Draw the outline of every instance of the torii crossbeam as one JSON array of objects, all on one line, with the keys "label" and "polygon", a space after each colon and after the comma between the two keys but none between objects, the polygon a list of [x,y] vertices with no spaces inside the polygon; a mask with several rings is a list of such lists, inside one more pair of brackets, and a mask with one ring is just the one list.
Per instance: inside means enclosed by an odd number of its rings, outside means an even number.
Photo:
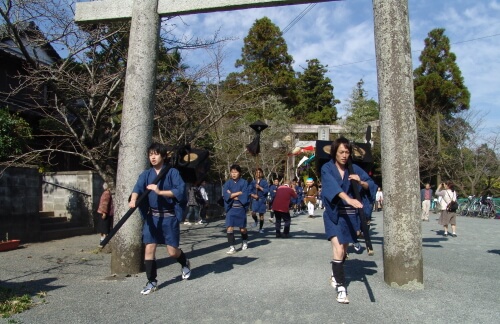
[{"label": "torii crossbeam", "polygon": [[[201,1],[179,0],[158,0],[158,7],[157,12],[159,16],[166,16],[213,12],[263,7],[269,7],[312,3],[338,1],[340,0],[209,0]],[[132,17],[132,11],[134,0],[123,0],[119,1],[109,0],[102,1],[82,2],[76,3],[76,8],[75,21],[80,22],[87,22],[129,19]]]}]

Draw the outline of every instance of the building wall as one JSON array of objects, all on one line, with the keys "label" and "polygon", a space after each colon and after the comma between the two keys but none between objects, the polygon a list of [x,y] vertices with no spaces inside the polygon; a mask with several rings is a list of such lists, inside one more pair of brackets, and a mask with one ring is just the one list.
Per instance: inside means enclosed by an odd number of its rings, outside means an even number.
[{"label": "building wall", "polygon": [[90,171],[67,171],[65,172],[45,173],[42,177],[41,181],[42,203],[42,211],[53,211],[55,217],[67,217],[69,221],[79,226],[94,226],[97,215],[96,211],[99,203],[100,196],[103,190],[102,187],[103,180],[97,173]]},{"label": "building wall", "polygon": [[[39,174],[37,167],[8,167],[0,176],[0,240],[4,240],[7,233],[10,239],[20,239],[23,243],[40,241],[40,211],[53,212],[55,217],[66,217],[76,227],[90,227],[94,228],[97,223],[97,210],[102,192],[103,179],[96,173],[91,171],[73,171]],[[206,214],[209,219],[217,219],[223,215],[223,208],[217,205],[217,201],[221,196],[221,184],[207,184],[206,188],[209,198],[209,207]]]},{"label": "building wall", "polygon": [[41,177],[36,168],[18,167],[10,167],[3,172],[0,176],[0,240],[5,240],[7,232],[9,239],[20,239],[23,241],[36,241],[39,239],[40,227],[39,210],[40,202],[40,187]]}]

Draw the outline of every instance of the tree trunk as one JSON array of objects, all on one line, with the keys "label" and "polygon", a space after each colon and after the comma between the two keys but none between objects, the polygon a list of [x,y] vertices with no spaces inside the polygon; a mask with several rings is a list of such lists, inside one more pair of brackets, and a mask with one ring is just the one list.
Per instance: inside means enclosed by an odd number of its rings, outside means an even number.
[{"label": "tree trunk", "polygon": [[438,187],[441,182],[441,144],[440,123],[440,115],[439,111],[436,115],[437,129],[436,133],[437,137],[436,138],[437,158],[437,169],[436,182],[437,180],[436,188]]},{"label": "tree trunk", "polygon": [[384,197],[384,279],[390,286],[408,289],[423,289],[423,267],[421,238],[418,154],[416,116],[414,102],[413,77],[407,0],[373,0],[379,101],[382,151],[382,166]]},{"label": "tree trunk", "polygon": [[[128,209],[128,198],[131,193],[139,174],[148,167],[147,148],[151,144],[153,115],[155,98],[155,86],[160,20],[157,10],[158,0],[135,0],[133,6],[128,57],[127,64],[123,110],[117,175],[115,224]],[[143,258],[141,236],[142,221],[137,211],[124,225],[113,239],[112,244],[111,273],[116,274],[134,274],[140,272]]]}]

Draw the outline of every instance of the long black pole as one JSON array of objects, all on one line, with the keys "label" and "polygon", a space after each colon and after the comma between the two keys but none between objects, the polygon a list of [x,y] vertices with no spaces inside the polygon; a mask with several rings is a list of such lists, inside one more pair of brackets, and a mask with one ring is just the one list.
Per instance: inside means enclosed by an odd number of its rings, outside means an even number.
[{"label": "long black pole", "polygon": [[[374,254],[374,253],[370,236],[369,229],[366,216],[363,208],[358,208],[358,212],[360,219],[361,224],[361,228],[365,240],[367,251],[370,256]],[[359,191],[359,185],[357,181],[351,179],[351,185],[352,185],[355,197],[358,201],[362,203],[361,197]],[[352,159],[350,156],[347,163],[349,174],[354,174],[352,163]]]},{"label": "long black pole", "polygon": [[[141,203],[148,195],[151,190],[147,190],[141,194],[136,201],[135,207],[129,209],[117,223],[110,231],[110,232],[104,239],[100,244],[100,249],[104,248],[107,244],[113,237],[128,219],[133,213]],[[168,166],[163,167],[151,184],[157,184],[170,169],[170,165],[166,165]]]}]

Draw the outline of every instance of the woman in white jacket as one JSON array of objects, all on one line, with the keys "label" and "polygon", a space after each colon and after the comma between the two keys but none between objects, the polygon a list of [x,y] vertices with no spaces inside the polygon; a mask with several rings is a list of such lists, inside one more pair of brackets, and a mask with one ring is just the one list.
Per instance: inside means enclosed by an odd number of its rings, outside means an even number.
[{"label": "woman in white jacket", "polygon": [[448,225],[451,224],[452,233],[451,236],[453,237],[457,237],[456,232],[456,213],[454,212],[447,211],[448,204],[452,201],[457,201],[457,197],[456,193],[454,189],[454,185],[450,180],[445,183],[441,183],[438,187],[435,194],[441,197],[440,204],[440,208],[441,212],[440,217],[438,223],[444,226],[444,236],[447,237],[448,235]]}]

